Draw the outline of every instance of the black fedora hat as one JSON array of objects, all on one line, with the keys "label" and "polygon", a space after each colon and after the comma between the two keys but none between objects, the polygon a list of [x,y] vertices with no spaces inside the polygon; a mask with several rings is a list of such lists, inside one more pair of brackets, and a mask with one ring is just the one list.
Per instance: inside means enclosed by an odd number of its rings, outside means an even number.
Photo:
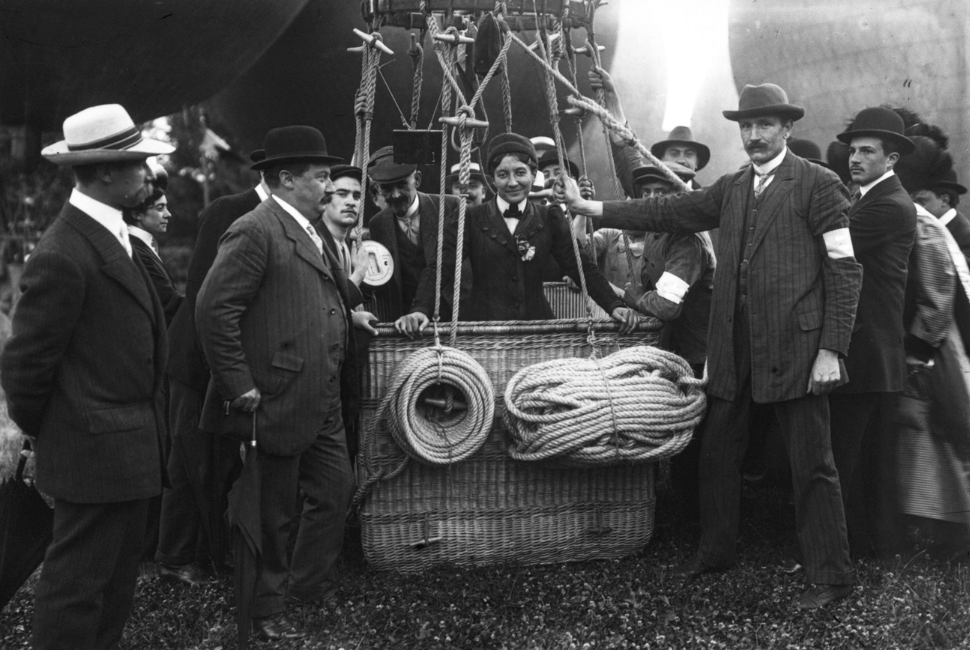
[{"label": "black fedora hat", "polygon": [[735,111],[726,110],[722,112],[723,116],[731,121],[766,116],[778,116],[796,121],[804,116],[804,109],[799,106],[790,104],[786,93],[779,85],[769,83],[758,85],[745,85],[739,96],[739,108]]},{"label": "black fedora hat", "polygon": [[710,159],[711,153],[709,148],[705,145],[695,140],[691,128],[686,126],[677,126],[668,134],[667,139],[657,142],[651,146],[651,153],[659,159],[662,159],[668,147],[678,145],[685,145],[694,148],[698,156],[698,162],[696,170],[699,171],[707,165]]},{"label": "black fedora hat", "polygon": [[274,128],[265,135],[263,148],[264,157],[252,164],[251,168],[255,170],[264,169],[276,163],[287,161],[305,161],[316,162],[325,164],[342,162],[342,159],[328,154],[325,139],[321,132],[314,127],[299,125]]},{"label": "black fedora hat", "polygon": [[957,182],[957,176],[955,171],[951,169],[940,178],[931,182],[929,189],[934,190],[940,190],[954,193],[958,195],[966,194],[968,190],[965,186]]},{"label": "black fedora hat", "polygon": [[851,144],[852,138],[861,137],[873,137],[887,140],[894,143],[902,156],[912,153],[915,149],[914,142],[904,135],[905,127],[902,117],[889,108],[879,107],[869,107],[859,112],[846,130],[836,136],[842,143]]},{"label": "black fedora hat", "polygon": [[[659,181],[672,184],[671,179],[658,167],[654,165],[643,165],[633,170],[631,174],[631,182],[634,186],[651,181]],[[695,175],[694,171],[677,163],[670,162],[664,164],[669,168],[685,183],[689,183]]]},{"label": "black fedora hat", "polygon": [[807,139],[794,138],[790,138],[787,143],[788,149],[797,156],[826,168],[831,169],[830,165],[822,159],[821,151],[817,144]]},{"label": "black fedora hat", "polygon": [[[538,160],[538,165],[539,170],[544,170],[549,167],[559,165],[558,149],[552,149],[545,152]],[[567,158],[564,158],[564,161],[569,170],[570,175],[574,178],[579,178],[580,171],[577,165]]]}]

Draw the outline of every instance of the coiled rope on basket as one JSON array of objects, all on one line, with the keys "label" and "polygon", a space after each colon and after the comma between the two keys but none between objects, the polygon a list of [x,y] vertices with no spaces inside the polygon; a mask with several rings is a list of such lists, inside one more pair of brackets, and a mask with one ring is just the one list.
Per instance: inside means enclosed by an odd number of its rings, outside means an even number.
[{"label": "coiled rope on basket", "polygon": [[506,409],[505,421],[511,440],[509,454],[517,460],[546,462],[557,465],[586,467],[635,462],[654,462],[673,456],[685,448],[705,413],[706,398],[702,388],[707,380],[695,378],[688,363],[676,354],[651,347],[637,346],[621,350],[601,359],[557,359],[522,368],[507,384],[504,397]]}]

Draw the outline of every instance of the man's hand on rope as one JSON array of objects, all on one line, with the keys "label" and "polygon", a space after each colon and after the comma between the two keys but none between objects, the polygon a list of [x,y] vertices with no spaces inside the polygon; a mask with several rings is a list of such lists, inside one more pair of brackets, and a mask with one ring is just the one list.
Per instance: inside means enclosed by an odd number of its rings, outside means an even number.
[{"label": "man's hand on rope", "polygon": [[572,214],[593,217],[602,217],[602,202],[587,199],[583,198],[578,183],[573,179],[561,173],[552,188],[555,202],[559,204],[565,204]]},{"label": "man's hand on rope", "polygon": [[[594,66],[590,69],[589,76],[589,81],[594,91],[601,89],[604,91],[603,101],[604,107],[611,115],[615,119],[621,124],[626,123],[626,119],[617,93],[615,84],[612,78],[606,70],[598,66]],[[620,145],[623,141],[622,136],[609,129],[609,136],[612,142]]]},{"label": "man's hand on rope", "polygon": [[623,299],[625,303],[633,309],[636,309],[641,299],[646,293],[646,291],[642,285],[630,282],[625,285],[625,290],[621,291],[619,295]]},{"label": "man's hand on rope", "polygon": [[604,69],[595,65],[591,67],[588,75],[591,87],[594,90],[602,89],[605,93],[616,93],[616,89],[615,84],[610,74]]},{"label": "man's hand on rope", "polygon": [[352,320],[355,328],[364,330],[373,336],[378,336],[378,331],[371,325],[380,321],[373,313],[366,311],[357,311],[352,313]]},{"label": "man's hand on rope", "polygon": [[620,332],[624,334],[632,333],[640,319],[638,313],[634,310],[624,307],[618,307],[612,311],[611,316],[613,319],[621,323]]},{"label": "man's hand on rope", "polygon": [[837,353],[827,349],[820,349],[814,362],[808,385],[808,392],[815,395],[824,395],[829,393],[841,383],[841,373]]},{"label": "man's hand on rope", "polygon": [[413,339],[420,337],[423,331],[430,322],[428,316],[421,312],[414,312],[398,318],[394,324],[396,331]]},{"label": "man's hand on rope", "polygon": [[261,397],[260,391],[256,388],[254,388],[249,391],[237,397],[231,402],[231,406],[236,409],[249,413],[255,412],[258,407]]},{"label": "man's hand on rope", "polygon": [[581,176],[578,182],[579,192],[582,198],[586,200],[593,200],[595,197],[595,187],[592,180],[586,176]]}]

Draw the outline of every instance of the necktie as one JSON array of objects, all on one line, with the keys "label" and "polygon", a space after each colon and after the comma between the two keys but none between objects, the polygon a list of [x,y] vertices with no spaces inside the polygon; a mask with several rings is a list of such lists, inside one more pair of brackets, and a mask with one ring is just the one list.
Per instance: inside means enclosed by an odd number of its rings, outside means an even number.
[{"label": "necktie", "polygon": [[319,235],[313,227],[313,226],[308,224],[306,227],[306,230],[313,241],[317,248],[319,253],[322,255],[323,251],[323,242]]},{"label": "necktie", "polygon": [[339,247],[341,258],[341,263],[345,274],[349,276],[352,272],[349,249],[347,244],[343,242]]},{"label": "necktie", "polygon": [[766,186],[768,180],[777,170],[777,166],[776,168],[763,174],[756,172],[755,173],[758,178],[756,185],[754,189],[754,194],[756,199],[760,198]]},{"label": "necktie", "polygon": [[852,191],[850,197],[850,203],[854,205],[861,197],[861,191],[859,187],[855,187]]}]

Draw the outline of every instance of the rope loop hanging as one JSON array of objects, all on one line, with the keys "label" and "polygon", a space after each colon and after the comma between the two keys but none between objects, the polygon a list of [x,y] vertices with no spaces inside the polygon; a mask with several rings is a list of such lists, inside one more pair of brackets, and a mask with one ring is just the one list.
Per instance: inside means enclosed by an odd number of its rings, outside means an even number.
[{"label": "rope loop hanging", "polygon": [[507,384],[504,396],[506,409],[505,422],[511,438],[510,455],[517,460],[546,462],[559,466],[585,467],[657,461],[673,456],[685,448],[706,412],[706,398],[703,389],[707,379],[696,379],[688,363],[677,355],[653,347],[637,346],[621,350],[601,359],[557,359],[522,368]]},{"label": "rope loop hanging", "polygon": [[[423,83],[423,73],[424,51],[421,43],[419,42],[416,34],[412,32],[410,36],[411,41],[411,45],[408,53],[412,60],[413,74],[413,81],[412,98],[409,128],[413,130],[417,128],[420,106],[420,102]],[[424,33],[422,29],[422,42]]]},{"label": "rope loop hanging", "polygon": [[435,346],[414,352],[398,365],[380,407],[378,421],[383,418],[388,424],[392,437],[409,458],[431,465],[445,465],[462,461],[477,451],[486,440],[494,419],[494,394],[491,381],[482,366],[465,352],[451,347]]},{"label": "rope loop hanging", "polygon": [[[368,188],[368,176],[366,172],[370,153],[370,135],[376,95],[377,79],[380,63],[381,50],[393,54],[382,41],[382,35],[378,30],[368,34],[356,29],[354,31],[365,43],[360,47],[361,55],[361,81],[355,104],[356,123],[355,140],[355,147],[352,164],[364,170],[361,185],[362,195],[366,197]],[[354,229],[357,249],[362,239],[363,219],[366,201],[359,201],[357,219]],[[353,52],[358,48],[350,48]]]}]

